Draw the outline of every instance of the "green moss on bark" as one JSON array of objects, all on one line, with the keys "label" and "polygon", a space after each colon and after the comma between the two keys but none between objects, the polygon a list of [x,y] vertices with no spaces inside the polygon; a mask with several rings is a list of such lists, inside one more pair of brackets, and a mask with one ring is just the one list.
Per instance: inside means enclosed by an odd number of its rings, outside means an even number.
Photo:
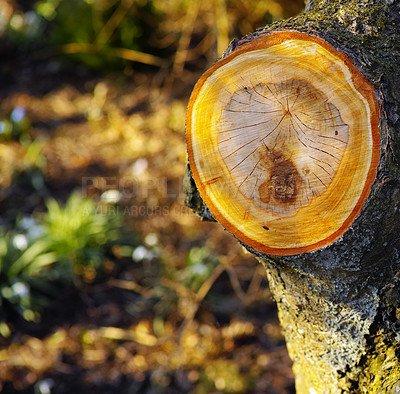
[{"label": "green moss on bark", "polygon": [[360,375],[358,392],[364,394],[396,393],[400,391],[400,372],[399,353],[400,349],[399,345],[396,341],[388,339],[386,335],[378,335],[373,340],[373,352],[367,355],[363,361],[362,372]]}]

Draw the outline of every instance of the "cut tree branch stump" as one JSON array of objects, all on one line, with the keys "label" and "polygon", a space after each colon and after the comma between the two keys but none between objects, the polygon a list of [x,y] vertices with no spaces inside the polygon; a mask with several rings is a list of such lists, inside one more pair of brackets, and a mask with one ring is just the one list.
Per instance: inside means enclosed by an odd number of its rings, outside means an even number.
[{"label": "cut tree branch stump", "polygon": [[222,58],[201,77],[191,96],[187,117],[187,138],[189,162],[185,176],[186,203],[205,220],[217,220],[265,266],[271,289],[274,295],[296,378],[297,393],[400,393],[400,145],[400,2],[391,0],[310,0],[304,13],[293,19],[278,22],[230,44]]}]

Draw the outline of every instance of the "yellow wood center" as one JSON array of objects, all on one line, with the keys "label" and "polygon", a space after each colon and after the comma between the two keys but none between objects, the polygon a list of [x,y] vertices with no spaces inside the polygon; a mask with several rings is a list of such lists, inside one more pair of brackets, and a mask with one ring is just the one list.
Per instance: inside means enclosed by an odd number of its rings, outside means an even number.
[{"label": "yellow wood center", "polygon": [[344,123],[338,110],[323,93],[312,87],[309,83],[297,79],[282,83],[260,83],[254,86],[244,86],[236,90],[223,110],[221,119],[218,125],[218,144],[221,155],[230,172],[232,178],[239,190],[247,197],[253,200],[260,207],[276,214],[287,215],[308,204],[314,196],[318,196],[326,190],[337,170],[348,141],[348,125]]}]

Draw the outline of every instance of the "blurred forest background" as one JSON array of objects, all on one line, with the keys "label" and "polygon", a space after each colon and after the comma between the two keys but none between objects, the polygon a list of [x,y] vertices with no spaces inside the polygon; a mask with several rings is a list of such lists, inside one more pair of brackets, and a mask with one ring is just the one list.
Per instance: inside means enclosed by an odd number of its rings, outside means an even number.
[{"label": "blurred forest background", "polygon": [[0,0],[0,391],[7,393],[294,393],[292,369],[263,270],[218,224],[203,223],[184,205],[182,182],[186,159],[185,114],[189,96],[198,77],[222,54],[232,38],[242,36],[273,21],[298,14],[304,8],[304,0]]}]

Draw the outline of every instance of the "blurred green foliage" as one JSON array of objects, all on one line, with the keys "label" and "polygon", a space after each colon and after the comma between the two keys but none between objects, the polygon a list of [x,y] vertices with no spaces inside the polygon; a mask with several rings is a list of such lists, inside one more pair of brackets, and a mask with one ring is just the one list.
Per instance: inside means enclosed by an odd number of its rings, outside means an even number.
[{"label": "blurred green foliage", "polygon": [[57,274],[62,278],[73,280],[78,276],[85,273],[94,275],[96,270],[100,269],[105,260],[105,256],[113,242],[118,240],[121,224],[121,219],[118,215],[102,213],[91,199],[82,198],[79,192],[75,192],[70,197],[63,208],[56,200],[52,199],[47,202],[47,212],[43,218],[44,232],[43,236],[49,244],[49,249],[55,253],[57,257],[58,270]]},{"label": "blurred green foliage", "polygon": [[[20,220],[16,228],[7,232],[3,230],[0,236],[0,305],[2,316],[0,314],[0,335],[7,334],[7,321],[12,311],[16,312],[24,319],[28,321],[39,321],[42,310],[51,304],[51,295],[55,292],[55,283],[62,282],[68,284],[80,285],[84,282],[93,282],[101,272],[113,245],[126,242],[122,240],[122,224],[119,215],[103,213],[100,208],[93,200],[81,197],[80,193],[73,192],[64,207],[52,198],[47,203],[47,210],[39,220],[31,216],[27,216]],[[135,242],[132,236],[130,242]]]},{"label": "blurred green foliage", "polygon": [[5,33],[5,37],[20,49],[27,50],[52,46],[55,50],[70,54],[76,60],[94,68],[122,67],[128,63],[112,50],[122,48],[149,53],[156,52],[157,48],[149,42],[148,38],[157,32],[161,16],[154,6],[152,0],[135,1],[131,0],[42,0],[34,3],[33,9],[24,13],[15,13],[11,18]]},{"label": "blurred green foliage", "polygon": [[16,106],[12,111],[9,116],[2,119],[0,119],[0,142],[8,141],[12,140],[23,141],[28,135],[30,128],[30,122],[26,115],[26,109],[21,106]]},{"label": "blurred green foliage", "polygon": [[219,262],[218,256],[217,258],[208,247],[204,246],[205,247],[193,248],[189,251],[187,262],[187,266],[186,266],[183,274],[184,278],[183,282],[186,286],[194,291],[198,291],[201,286],[210,276]]},{"label": "blurred green foliage", "polygon": [[143,49],[148,46],[146,38],[156,26],[157,16],[152,1],[112,0],[44,0],[36,3],[36,12],[46,19],[53,22],[51,34],[55,43],[61,45],[72,42],[81,43],[95,43],[100,46],[105,45],[135,49]]},{"label": "blurred green foliage", "polygon": [[0,234],[0,306],[1,310],[0,325],[0,335],[6,335],[9,333],[6,323],[9,318],[10,309],[12,310],[28,321],[38,321],[40,318],[40,311],[47,303],[45,296],[47,290],[49,290],[48,280],[45,278],[45,274],[51,265],[55,262],[57,257],[55,253],[50,251],[48,242],[44,239],[40,239],[30,242],[25,234],[5,233]]},{"label": "blurred green foliage", "polygon": [[212,61],[223,52],[231,39],[245,35],[264,25],[286,16],[294,15],[300,11],[304,5],[303,0],[265,0],[261,1],[239,0],[205,0],[201,2],[185,0],[37,0],[27,12],[17,11],[11,16],[3,35],[17,51],[31,52],[37,49],[45,49],[46,55],[64,54],[91,67],[99,69],[131,69],[132,61],[154,66],[173,65],[173,72],[180,73],[183,63],[206,58]]},{"label": "blurred green foliage", "polygon": [[43,43],[42,36],[45,30],[46,24],[44,19],[40,17],[35,11],[29,11],[25,13],[17,11],[13,13],[9,20],[4,32],[4,38],[14,45],[20,51],[31,51],[39,46]]}]

